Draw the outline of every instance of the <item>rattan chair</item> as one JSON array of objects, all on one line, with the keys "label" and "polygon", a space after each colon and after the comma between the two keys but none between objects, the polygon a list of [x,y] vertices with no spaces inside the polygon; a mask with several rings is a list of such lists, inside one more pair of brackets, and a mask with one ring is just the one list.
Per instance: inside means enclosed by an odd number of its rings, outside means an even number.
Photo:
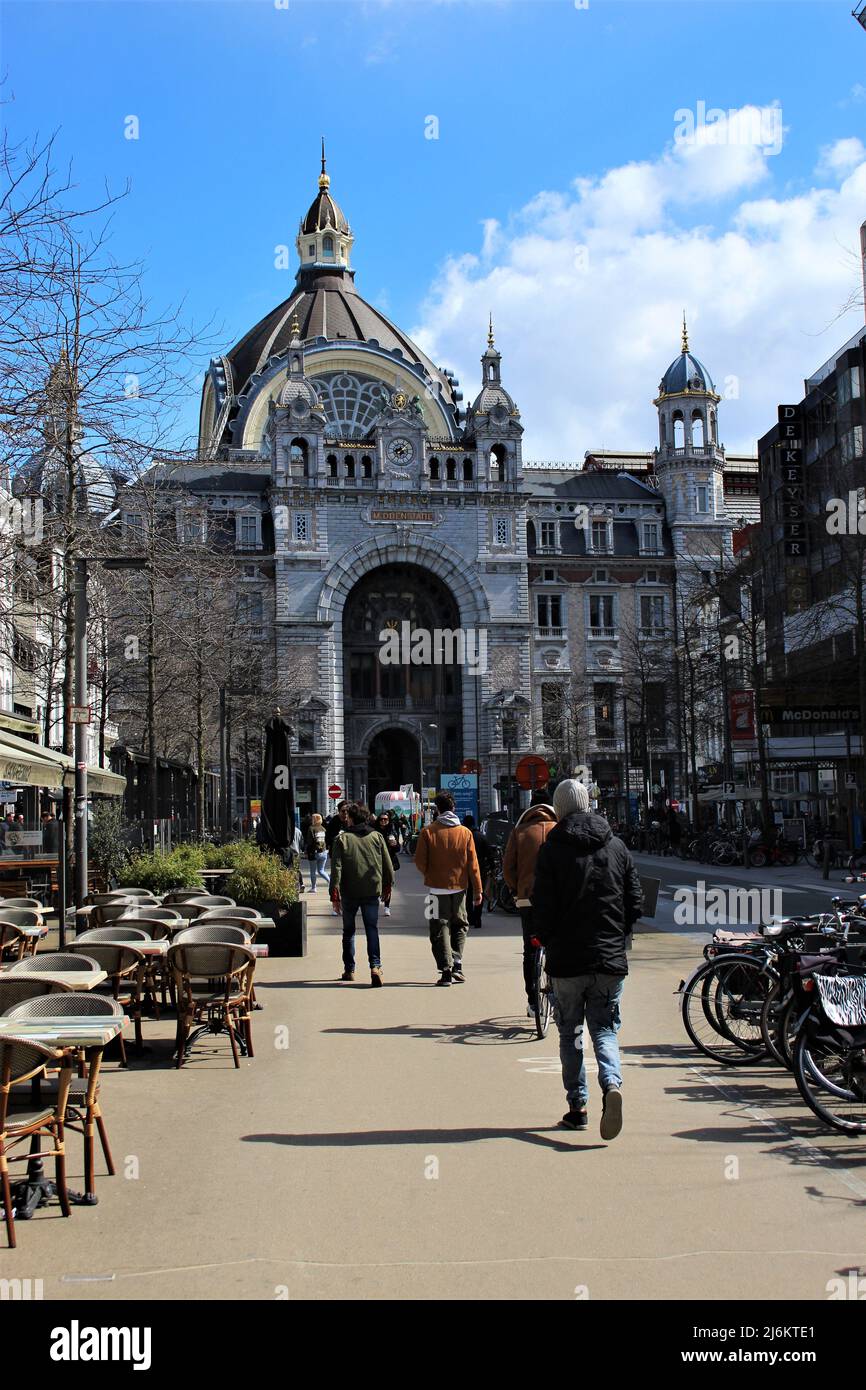
[{"label": "rattan chair", "polygon": [[[105,971],[108,978],[90,993],[107,995],[123,1006],[130,1014],[134,1025],[136,1048],[142,1049],[141,1016],[141,996],[145,981],[146,959],[132,944],[124,945],[101,941],[89,941],[81,944],[77,941],[69,948],[74,952],[80,950],[93,958],[97,963],[96,968]],[[120,1040],[122,1060],[126,1064],[126,1050],[122,1034]]]},{"label": "rattan chair", "polygon": [[36,937],[28,937],[19,926],[0,920],[0,960],[13,960],[18,961],[28,955],[32,955],[37,941]]},{"label": "rattan chair", "polygon": [[[8,1037],[0,1040],[0,1196],[3,1203],[9,1247],[14,1249],[17,1243],[12,1195],[8,1165],[10,1160],[30,1162],[33,1153],[48,1138],[53,1147],[41,1151],[42,1158],[54,1156],[56,1189],[63,1216],[68,1217],[71,1212],[66,1184],[65,1155],[63,1128],[71,1075],[71,1063],[65,1058],[60,1073],[57,1094],[50,1103],[44,1104],[30,1094],[21,1106],[11,1104],[13,1087],[38,1081],[48,1064],[58,1061],[58,1053],[31,1040]],[[26,1143],[26,1152],[13,1154],[12,1149]]]},{"label": "rattan chair", "polygon": [[[115,1170],[106,1129],[99,1102],[99,1076],[104,1049],[102,1045],[85,1049],[89,1054],[86,1074],[71,1081],[68,1094],[65,1127],[82,1134],[84,1144],[85,1196],[95,1200],[94,1164],[94,1124],[98,1132],[109,1175],[115,1175]],[[31,999],[18,1005],[10,1014],[14,1019],[96,1016],[123,1019],[123,1010],[119,1003],[104,996],[72,993]]]},{"label": "rattan chair", "polygon": [[144,900],[153,901],[155,905],[158,900],[146,890],[132,890],[122,889],[100,894],[93,894],[88,899],[88,904],[100,907],[115,905],[125,902],[132,904],[143,902],[142,894],[146,895]]},{"label": "rattan chair", "polygon": [[219,942],[244,945],[249,945],[251,940],[250,935],[238,924],[227,924],[212,923],[200,925],[197,923],[174,936],[174,943],[202,941],[207,942]]},{"label": "rattan chair", "polygon": [[177,912],[172,909],[155,906],[147,905],[126,908],[119,917],[114,917],[113,920],[122,920],[131,924],[140,919],[148,923],[161,922],[172,925],[176,925],[184,920]]},{"label": "rattan chair", "polygon": [[230,907],[224,906],[208,909],[195,919],[197,924],[202,924],[207,921],[212,920],[228,921],[236,919],[240,921],[260,922],[265,920],[256,909],[242,906],[236,906]]},{"label": "rattan chair", "polygon": [[44,907],[38,899],[30,897],[12,897],[10,898],[0,899],[0,916],[2,916],[5,908],[30,908],[35,909],[41,913],[44,912]]},{"label": "rattan chair", "polygon": [[121,925],[119,922],[108,927],[90,929],[76,936],[76,943],[88,941],[128,942],[133,943],[150,940],[149,933],[143,928],[125,925]]},{"label": "rattan chair", "polygon": [[186,900],[191,904],[194,904],[203,908],[208,909],[222,907],[233,907],[237,905],[234,899],[227,896],[207,894],[200,894],[194,898]]},{"label": "rattan chair", "polygon": [[[240,945],[196,941],[172,944],[169,951],[169,960],[174,976],[178,1014],[176,1068],[181,1067],[199,1036],[207,1032],[215,1034],[228,1032],[235,1068],[239,1068],[239,1046],[249,1058],[253,1057],[250,1008],[255,959],[250,950]],[[238,1037],[237,1024],[242,1026],[242,1035]]]},{"label": "rattan chair", "polygon": [[27,907],[12,907],[5,904],[0,904],[0,920],[22,927],[28,927],[41,926],[43,921],[42,912],[38,909]]},{"label": "rattan chair", "polygon": [[163,896],[163,905],[167,907],[174,907],[193,899],[199,898],[207,893],[203,887],[191,889],[182,889],[172,890]]},{"label": "rattan chair", "polygon": [[68,951],[46,952],[16,962],[4,973],[9,976],[18,973],[52,973],[74,971],[98,971],[102,968],[94,957],[81,953],[75,953],[75,944]]},{"label": "rattan chair", "polygon": [[18,976],[8,971],[0,975],[0,1017],[4,1016],[17,1005],[33,998],[42,998],[59,993],[72,993],[71,988],[67,983],[45,975],[30,977]]}]

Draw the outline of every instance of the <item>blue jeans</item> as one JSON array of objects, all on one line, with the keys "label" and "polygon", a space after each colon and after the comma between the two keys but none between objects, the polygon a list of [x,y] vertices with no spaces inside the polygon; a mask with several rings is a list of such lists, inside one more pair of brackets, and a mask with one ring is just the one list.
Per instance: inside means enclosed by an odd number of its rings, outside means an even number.
[{"label": "blue jeans", "polygon": [[583,1025],[585,1020],[588,1027],[598,1068],[599,1082],[603,1093],[613,1086],[620,1087],[622,1082],[619,1052],[616,1037],[621,1025],[620,1001],[625,977],[600,973],[551,978],[554,1000],[553,1013],[560,1037],[560,1056],[564,1084],[570,1109],[586,1108],[588,1096],[583,1046]]},{"label": "blue jeans", "polygon": [[342,954],[344,969],[354,970],[355,962],[354,946],[356,913],[360,907],[366,938],[369,965],[371,969],[381,966],[378,927],[379,898],[374,897],[352,902],[343,897],[342,902],[343,929],[342,940]]},{"label": "blue jeans", "polygon": [[330,874],[325,870],[325,866],[327,859],[327,851],[323,850],[322,852],[316,855],[309,860],[311,885],[311,890],[315,891],[316,885],[317,873],[321,876],[326,883],[330,884]]}]

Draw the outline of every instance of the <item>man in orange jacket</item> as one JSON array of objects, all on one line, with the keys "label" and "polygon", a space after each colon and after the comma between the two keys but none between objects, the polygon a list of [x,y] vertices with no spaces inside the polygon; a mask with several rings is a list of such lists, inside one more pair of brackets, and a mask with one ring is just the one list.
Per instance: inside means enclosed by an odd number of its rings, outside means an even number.
[{"label": "man in orange jacket", "polygon": [[523,970],[527,1001],[527,1014],[532,1017],[535,1005],[534,961],[535,951],[531,941],[533,935],[531,897],[538,853],[547,836],[558,822],[552,805],[548,803],[546,790],[538,790],[532,794],[530,806],[518,819],[508,841],[503,862],[503,878],[514,894],[521,918],[523,937]]},{"label": "man in orange jacket", "polygon": [[440,792],[434,799],[437,815],[435,821],[421,831],[415,853],[415,864],[422,873],[428,892],[427,898],[431,945],[440,976],[437,985],[444,986],[465,982],[461,959],[469,927],[465,904],[467,891],[472,893],[475,906],[482,902],[481,877],[472,833],[461,824],[454,810],[455,802],[449,794]]}]

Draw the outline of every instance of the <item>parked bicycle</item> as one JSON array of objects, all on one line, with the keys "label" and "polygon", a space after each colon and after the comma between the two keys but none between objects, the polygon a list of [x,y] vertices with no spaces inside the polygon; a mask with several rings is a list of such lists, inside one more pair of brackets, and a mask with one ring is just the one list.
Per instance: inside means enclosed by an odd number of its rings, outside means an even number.
[{"label": "parked bicycle", "polygon": [[545,948],[537,937],[531,937],[531,943],[534,948],[533,983],[534,1014],[538,1039],[546,1038],[553,1009],[553,993],[551,980],[547,972]]}]

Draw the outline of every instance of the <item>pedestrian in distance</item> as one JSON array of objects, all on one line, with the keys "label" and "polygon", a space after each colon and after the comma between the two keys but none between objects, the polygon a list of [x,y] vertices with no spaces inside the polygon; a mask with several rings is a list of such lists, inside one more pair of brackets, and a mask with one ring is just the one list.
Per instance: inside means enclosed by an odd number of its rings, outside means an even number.
[{"label": "pedestrian in distance", "polygon": [[474,899],[467,903],[467,915],[471,928],[480,929],[483,924],[483,887],[494,866],[493,852],[489,843],[479,828],[475,824],[475,818],[470,812],[463,816],[463,825],[469,830],[472,835],[477,857],[482,884],[482,901],[476,905]]},{"label": "pedestrian in distance", "polygon": [[507,841],[502,870],[504,880],[515,896],[515,901],[520,913],[523,938],[523,972],[527,1003],[527,1015],[531,1017],[535,1009],[535,948],[532,943],[534,933],[531,897],[538,854],[557,821],[553,806],[547,801],[548,791],[540,789],[533,792],[529,806],[518,819]]},{"label": "pedestrian in distance", "polygon": [[437,985],[444,986],[464,982],[463,955],[468,929],[466,906],[467,892],[476,907],[482,903],[482,885],[472,832],[461,824],[454,810],[454,801],[450,794],[441,792],[435,798],[436,819],[420,832],[414,862],[422,874],[428,893],[431,947],[440,975]]},{"label": "pedestrian in distance", "polygon": [[532,897],[534,931],[545,947],[553,994],[553,1011],[560,1038],[560,1057],[568,1110],[559,1124],[574,1131],[588,1128],[588,1094],[583,1046],[583,1026],[586,1021],[592,1042],[604,1102],[599,1131],[606,1142],[616,1137],[622,1128],[622,1078],[617,1036],[621,1023],[620,1000],[627,971],[627,938],[643,910],[641,885],[631,855],[602,818],[590,812],[588,792],[581,782],[569,778],[558,785],[552,801],[558,824],[549,833],[537,856]]},{"label": "pedestrian in distance", "polygon": [[325,829],[322,816],[318,813],[314,813],[310,819],[304,840],[305,854],[309,864],[311,892],[315,892],[317,885],[317,874],[322,877],[326,884],[330,884],[330,875],[326,869],[327,855]]},{"label": "pedestrian in distance", "polygon": [[[396,827],[392,823],[390,813],[384,812],[376,817],[375,826],[385,840],[391,860],[393,870],[396,874],[400,867],[399,852],[399,838]],[[390,888],[382,899],[384,915],[390,917],[391,913],[390,902],[391,890]]]},{"label": "pedestrian in distance", "polygon": [[[329,817],[325,824],[326,849],[332,861],[333,870],[333,847],[338,836],[349,824],[347,809],[349,803],[344,800],[338,803],[336,813]],[[333,914],[339,916],[339,910],[332,906]]]},{"label": "pedestrian in distance", "polygon": [[372,987],[379,987],[383,984],[378,927],[379,900],[386,892],[389,897],[393,879],[391,857],[383,837],[370,821],[370,812],[366,806],[349,802],[346,806],[346,829],[339,834],[333,843],[330,887],[332,900],[335,910],[342,913],[343,925],[342,939],[343,981],[353,981],[355,977],[355,944],[356,915],[360,911],[365,932]]}]

